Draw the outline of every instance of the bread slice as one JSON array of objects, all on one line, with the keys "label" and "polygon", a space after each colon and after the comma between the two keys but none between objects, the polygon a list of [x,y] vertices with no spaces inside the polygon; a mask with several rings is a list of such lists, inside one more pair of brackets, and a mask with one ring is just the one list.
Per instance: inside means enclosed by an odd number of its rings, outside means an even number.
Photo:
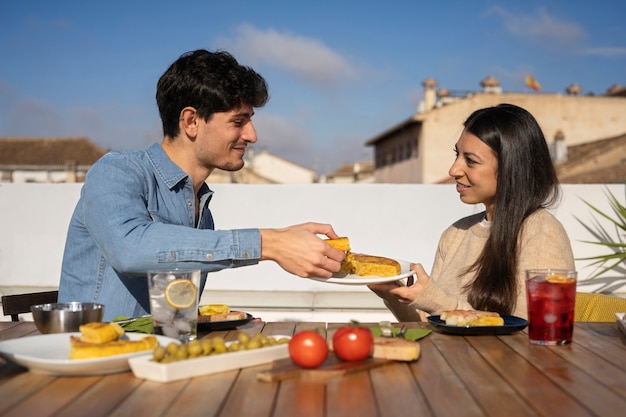
[{"label": "bread slice", "polygon": [[352,256],[351,263],[354,270],[354,274],[358,276],[371,276],[386,277],[399,275],[401,271],[401,266],[398,261],[388,258],[363,254],[358,254],[354,253]]},{"label": "bread slice", "polygon": [[372,356],[374,358],[403,361],[413,361],[418,359],[420,355],[420,344],[415,341],[411,341],[400,338],[392,338],[374,337],[374,346]]},{"label": "bread slice", "polygon": [[399,275],[401,271],[400,263],[395,260],[388,258],[351,252],[351,248],[349,238],[345,237],[335,239],[330,239],[324,240],[329,244],[336,249],[346,251],[346,256],[341,264],[341,268],[338,274],[353,274],[359,276],[374,276],[385,277]]},{"label": "bread slice", "polygon": [[343,251],[350,251],[351,249],[349,239],[348,237],[339,237],[341,238],[333,239],[326,239],[325,242],[332,246],[334,248]]},{"label": "bread slice", "polygon": [[116,340],[103,343],[96,343],[86,342],[75,336],[70,336],[70,343],[71,345],[69,359],[90,359],[130,353],[150,350],[155,348],[158,343],[156,336],[146,336],[141,339],[132,341],[130,340]]},{"label": "bread slice", "polygon": [[93,322],[78,326],[81,333],[80,341],[91,343],[104,343],[116,340],[125,332],[119,324],[113,322],[109,323],[99,322]]}]

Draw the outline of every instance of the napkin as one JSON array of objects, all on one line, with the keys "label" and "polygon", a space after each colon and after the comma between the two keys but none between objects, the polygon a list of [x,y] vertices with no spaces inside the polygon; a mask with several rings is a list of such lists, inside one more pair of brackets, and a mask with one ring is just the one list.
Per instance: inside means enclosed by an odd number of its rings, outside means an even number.
[{"label": "napkin", "polygon": [[[152,323],[152,319],[149,315],[148,317],[140,317],[129,322],[125,323],[120,323],[120,325],[124,330],[126,332],[144,333],[148,334],[152,334],[153,328]],[[131,318],[124,316],[118,316],[112,320],[112,322],[130,320]]]},{"label": "napkin", "polygon": [[[425,337],[431,333],[431,330],[427,329],[406,329],[404,338],[407,340],[416,341]],[[371,327],[370,329],[375,337],[380,337],[382,334],[380,327],[376,326],[377,327]],[[392,328],[392,332],[394,336],[399,332],[400,328]]]}]

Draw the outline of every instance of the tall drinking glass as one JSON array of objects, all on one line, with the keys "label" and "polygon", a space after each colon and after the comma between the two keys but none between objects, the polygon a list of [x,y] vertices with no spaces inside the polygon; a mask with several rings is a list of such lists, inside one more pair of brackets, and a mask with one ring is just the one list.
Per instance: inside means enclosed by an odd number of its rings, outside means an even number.
[{"label": "tall drinking glass", "polygon": [[559,345],[571,343],[573,335],[574,316],[576,293],[577,272],[571,270],[538,269],[526,271],[526,284],[528,315],[528,332],[530,342],[535,344],[552,345]]},{"label": "tall drinking glass", "polygon": [[186,343],[197,338],[198,306],[201,270],[184,270],[157,271],[149,271],[147,275],[150,298],[150,303],[153,326],[153,333],[179,339],[182,343]]}]

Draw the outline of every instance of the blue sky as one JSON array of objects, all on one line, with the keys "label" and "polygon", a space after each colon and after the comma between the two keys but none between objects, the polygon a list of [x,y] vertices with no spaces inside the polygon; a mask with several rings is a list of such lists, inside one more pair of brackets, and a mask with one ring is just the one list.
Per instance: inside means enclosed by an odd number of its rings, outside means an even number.
[{"label": "blue sky", "polygon": [[562,93],[572,82],[580,85],[584,94],[602,94],[614,84],[626,85],[626,2],[619,0],[490,1],[486,0],[414,1],[285,1],[263,0],[166,2],[162,1],[3,1],[0,7],[0,136],[85,136],[105,149],[142,149],[163,138],[154,96],[157,79],[181,53],[200,48],[229,50],[241,63],[255,68],[269,82],[271,101],[254,118],[258,133],[257,150],[266,150],[324,174],[342,165],[371,157],[372,151],[364,142],[412,115],[423,96],[422,80],[432,77],[449,90],[478,90],[483,79],[492,74],[499,79],[505,91],[525,91],[524,76],[529,72],[539,81],[545,93]]}]

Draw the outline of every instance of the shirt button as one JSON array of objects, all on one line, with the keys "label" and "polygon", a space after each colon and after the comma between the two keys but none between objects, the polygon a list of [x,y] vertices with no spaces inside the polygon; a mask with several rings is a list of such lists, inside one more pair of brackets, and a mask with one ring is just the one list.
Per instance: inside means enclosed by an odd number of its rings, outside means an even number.
[{"label": "shirt button", "polygon": [[211,253],[207,253],[206,255],[206,259],[208,260],[212,260],[213,259],[213,255]]},{"label": "shirt button", "polygon": [[244,251],[242,255],[246,258],[249,258],[250,256],[249,252],[248,251]]}]

